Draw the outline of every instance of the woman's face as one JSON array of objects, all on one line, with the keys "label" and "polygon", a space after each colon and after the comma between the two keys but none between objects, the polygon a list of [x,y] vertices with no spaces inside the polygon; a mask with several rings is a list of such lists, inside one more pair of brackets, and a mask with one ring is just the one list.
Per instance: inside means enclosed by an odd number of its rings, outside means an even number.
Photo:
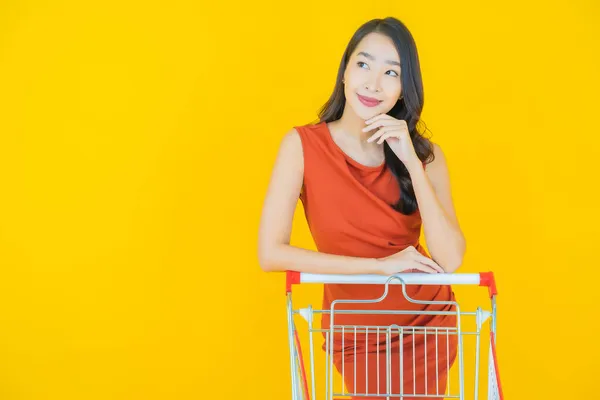
[{"label": "woman's face", "polygon": [[366,120],[378,114],[386,113],[393,108],[401,96],[400,61],[398,53],[391,39],[384,35],[377,33],[371,33],[363,38],[351,56],[344,74],[346,104],[362,119]]}]

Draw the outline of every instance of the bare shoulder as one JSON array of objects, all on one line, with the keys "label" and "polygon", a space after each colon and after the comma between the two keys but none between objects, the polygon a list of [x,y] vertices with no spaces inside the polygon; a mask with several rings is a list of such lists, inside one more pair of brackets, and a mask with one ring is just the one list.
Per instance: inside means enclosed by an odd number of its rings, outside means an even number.
[{"label": "bare shoulder", "polygon": [[279,152],[277,162],[279,164],[284,163],[293,165],[296,169],[304,165],[303,149],[301,137],[299,133],[295,128],[292,128],[285,133],[281,139],[279,147]]},{"label": "bare shoulder", "polygon": [[427,175],[437,193],[438,192],[446,190],[450,183],[450,177],[446,155],[439,144],[431,142],[434,156],[434,160],[430,163],[426,165],[425,170]]},{"label": "bare shoulder", "polygon": [[435,158],[433,162],[434,164],[437,160],[438,163],[444,163],[446,162],[445,155],[440,145],[434,142],[431,142],[434,156]]},{"label": "bare shoulder", "polygon": [[299,133],[296,128],[292,128],[284,134],[281,141],[281,147],[289,148],[291,149],[302,150],[302,143],[301,138]]},{"label": "bare shoulder", "polygon": [[426,165],[426,173],[442,205],[453,221],[457,221],[456,215],[452,198],[452,193],[449,170],[446,157],[441,147],[437,144],[432,142],[433,151],[435,158],[431,163]]},{"label": "bare shoulder", "polygon": [[436,175],[441,171],[447,170],[447,162],[445,154],[439,144],[431,142],[434,158],[432,162],[426,165],[426,169],[428,173],[433,173],[431,174]]}]

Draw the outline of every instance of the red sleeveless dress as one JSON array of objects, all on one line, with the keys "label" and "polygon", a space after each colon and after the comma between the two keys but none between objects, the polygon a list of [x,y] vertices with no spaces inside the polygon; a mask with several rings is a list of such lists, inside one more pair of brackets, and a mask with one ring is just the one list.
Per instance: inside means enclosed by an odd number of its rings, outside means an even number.
[{"label": "red sleeveless dress", "polygon": [[[395,254],[411,244],[425,256],[430,257],[419,242],[422,220],[418,210],[411,215],[403,215],[391,207],[400,196],[400,190],[394,176],[385,164],[373,167],[363,165],[351,158],[334,142],[326,122],[295,127],[301,138],[304,156],[304,180],[300,196],[310,230],[318,251],[331,254],[359,257],[378,258]],[[456,357],[457,337],[439,329],[437,339],[430,327],[456,327],[456,317],[452,315],[368,315],[334,314],[335,325],[426,327],[431,334],[414,334],[405,328],[402,336],[396,331],[390,338],[392,393],[400,393],[400,352],[403,358],[403,394],[445,394],[448,366],[452,365]],[[335,335],[332,352],[334,364],[340,373],[344,372],[344,380],[349,393],[374,394],[387,392],[386,381],[386,335],[373,329],[367,333],[356,333],[351,329]],[[401,285],[390,285],[387,297],[379,303],[336,305],[335,310],[352,309],[454,311],[454,307],[446,305],[422,305],[409,302],[403,295]],[[383,295],[383,285],[348,285],[324,284],[323,309],[329,310],[333,299],[377,299]],[[419,300],[454,301],[454,294],[450,286],[409,285],[406,292],[411,298]],[[324,313],[321,325],[324,330],[330,327],[330,315]],[[370,397],[355,397],[363,400]]]}]

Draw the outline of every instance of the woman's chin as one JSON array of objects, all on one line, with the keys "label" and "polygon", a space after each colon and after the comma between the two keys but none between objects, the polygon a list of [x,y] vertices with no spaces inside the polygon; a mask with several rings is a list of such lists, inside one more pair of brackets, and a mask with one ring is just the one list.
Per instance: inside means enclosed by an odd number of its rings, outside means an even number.
[{"label": "woman's chin", "polygon": [[367,120],[379,114],[381,114],[383,109],[379,106],[372,107],[368,107],[362,104],[358,104],[356,105],[352,104],[351,106],[354,112],[359,118],[363,120]]}]

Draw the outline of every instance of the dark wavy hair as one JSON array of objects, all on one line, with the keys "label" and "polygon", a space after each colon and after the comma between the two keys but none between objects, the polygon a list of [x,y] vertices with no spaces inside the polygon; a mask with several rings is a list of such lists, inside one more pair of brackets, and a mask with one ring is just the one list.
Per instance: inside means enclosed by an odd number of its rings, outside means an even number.
[{"label": "dark wavy hair", "polygon": [[[330,97],[318,112],[319,122],[331,122],[341,118],[346,102],[342,80],[350,57],[363,38],[370,33],[375,32],[385,35],[392,40],[400,57],[401,67],[401,75],[402,97],[387,114],[397,119],[402,119],[406,121],[415,150],[417,155],[422,162],[430,163],[434,158],[432,142],[418,131],[417,126],[421,121],[420,117],[424,103],[422,76],[416,46],[413,38],[407,27],[398,19],[391,17],[381,19],[374,19],[365,23],[354,33],[345,50],[338,71],[334,90]],[[417,202],[409,172],[402,161],[395,154],[385,141],[384,148],[385,163],[395,177],[400,187],[401,193],[399,200],[392,206],[395,210],[407,215],[414,213],[418,208]]]}]

